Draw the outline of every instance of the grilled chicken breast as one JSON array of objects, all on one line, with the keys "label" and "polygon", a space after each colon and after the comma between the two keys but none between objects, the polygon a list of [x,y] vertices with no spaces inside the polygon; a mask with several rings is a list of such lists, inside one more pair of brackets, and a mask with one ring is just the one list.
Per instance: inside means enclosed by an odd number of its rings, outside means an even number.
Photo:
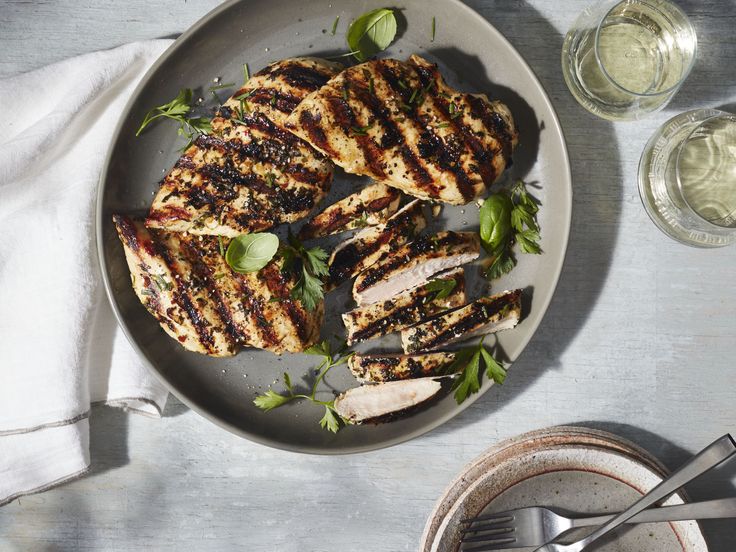
[{"label": "grilled chicken breast", "polygon": [[426,226],[426,219],[423,210],[423,203],[418,200],[414,200],[390,217],[385,224],[366,228],[357,233],[354,237],[340,244],[332,253],[329,259],[329,274],[328,283],[329,287],[334,287],[354,276],[374,263],[384,254],[397,250],[411,239]]},{"label": "grilled chicken breast", "polygon": [[375,383],[442,375],[455,359],[455,353],[449,352],[435,352],[411,355],[389,354],[356,354],[350,357],[348,364],[350,370],[360,383]]},{"label": "grilled chicken breast", "polygon": [[385,223],[387,219],[397,211],[401,198],[400,192],[383,184],[375,183],[331,205],[316,215],[300,229],[298,236],[301,240],[311,239],[330,235],[353,229]]},{"label": "grilled chicken breast", "polygon": [[296,282],[296,276],[281,273],[282,259],[275,259],[257,273],[239,274],[232,271],[221,255],[217,239],[211,237],[203,238],[187,234],[164,232],[146,228],[142,221],[115,214],[113,219],[124,248],[135,292],[145,307],[159,322],[165,331],[189,350],[213,356],[232,356],[243,346],[252,346],[277,353],[302,351],[317,341],[323,316],[322,304],[313,312],[306,311],[300,302],[289,299],[289,294]]},{"label": "grilled chicken breast", "polygon": [[373,385],[366,385],[348,390],[337,397],[334,402],[335,409],[340,416],[352,423],[377,422],[389,421],[436,396],[442,387],[441,382],[434,378],[421,378],[395,381]]},{"label": "grilled chicken breast", "polygon": [[287,118],[286,126],[348,172],[369,176],[420,198],[437,200],[453,204],[465,204],[481,195],[511,163],[511,155],[518,141],[518,135],[510,110],[502,102],[488,100],[485,95],[461,93],[445,84],[437,66],[413,54],[407,63],[392,59],[372,60],[344,70],[317,91],[309,95]]},{"label": "grilled chicken breast", "polygon": [[347,332],[347,344],[350,345],[406,328],[443,310],[460,306],[466,303],[464,269],[460,268],[439,275],[438,278],[455,281],[455,286],[447,297],[437,298],[438,292],[430,290],[425,286],[398,295],[384,301],[357,308],[342,315]]},{"label": "grilled chicken breast", "polygon": [[[310,92],[316,89],[338,70],[333,64],[302,58],[297,58],[275,63],[257,74],[219,109],[219,114],[211,121],[212,133],[200,136],[187,149],[164,179],[153,201],[147,221],[149,227],[171,231],[232,237],[245,233],[265,230],[281,223],[293,222],[306,216],[328,192],[332,178],[332,164],[305,142],[281,128],[285,114]],[[273,96],[278,99],[272,104],[270,100]]]},{"label": "grilled chicken breast", "polygon": [[356,278],[353,288],[353,297],[360,306],[387,300],[404,291],[413,289],[425,283],[434,274],[471,262],[480,255],[480,243],[477,233],[444,231],[430,236],[422,236],[392,251],[387,252],[375,263],[370,266]]},{"label": "grilled chicken breast", "polygon": [[484,297],[459,309],[452,310],[419,324],[406,329],[401,332],[401,338],[404,352],[409,353],[433,350],[454,342],[469,339],[475,336],[496,332],[515,327],[519,322],[521,315],[521,289],[507,291],[488,297]]}]

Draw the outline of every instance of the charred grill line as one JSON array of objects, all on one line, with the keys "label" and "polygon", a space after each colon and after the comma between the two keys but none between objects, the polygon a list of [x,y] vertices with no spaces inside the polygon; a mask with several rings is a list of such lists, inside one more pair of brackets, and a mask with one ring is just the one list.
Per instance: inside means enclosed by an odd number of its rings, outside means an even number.
[{"label": "charred grill line", "polygon": [[358,144],[367,162],[369,167],[374,174],[380,177],[385,177],[384,164],[382,160],[382,156],[377,146],[370,136],[366,135],[355,135],[354,129],[361,126],[357,121],[355,114],[348,102],[343,97],[331,97],[328,101],[329,107],[335,120],[342,130],[348,135],[353,134],[357,144]]},{"label": "charred grill line", "polygon": [[272,81],[281,78],[292,87],[300,89],[308,93],[322,87],[333,75],[321,72],[314,68],[296,64],[290,64],[288,65],[276,65],[269,70],[258,73],[257,76],[262,74]]},{"label": "charred grill line", "polygon": [[511,165],[511,156],[513,147],[512,140],[507,124],[504,120],[498,113],[491,111],[489,113],[488,105],[480,99],[472,95],[468,95],[467,100],[471,108],[471,112],[474,117],[481,120],[486,128],[493,129],[496,138],[501,146],[501,150],[505,163],[507,167]]},{"label": "charred grill line", "polygon": [[289,299],[290,292],[286,285],[286,282],[280,270],[276,267],[272,267],[262,273],[259,273],[259,277],[261,277],[266,284],[272,296],[285,300],[281,301],[281,305],[283,305],[292,327],[297,333],[301,341],[307,341],[309,337],[309,329],[303,309],[298,306],[295,301]]},{"label": "charred grill line", "polygon": [[308,134],[312,143],[330,156],[335,157],[335,152],[330,145],[326,135],[320,125],[321,115],[313,116],[309,111],[302,111],[299,116],[299,121],[301,126]]},{"label": "charred grill line", "polygon": [[152,243],[154,249],[156,253],[165,263],[175,282],[176,288],[175,292],[171,295],[174,302],[186,312],[199,337],[200,344],[210,355],[214,350],[214,338],[206,320],[203,319],[199,310],[194,307],[190,293],[186,285],[182,283],[182,276],[176,269],[168,249],[158,240],[155,232],[151,231]]},{"label": "charred grill line", "polygon": [[272,326],[264,315],[261,300],[257,298],[255,290],[250,289],[246,277],[234,273],[234,279],[242,298],[241,300],[246,318],[251,317],[262,341],[266,345],[271,346],[278,343],[278,337],[275,333]]}]

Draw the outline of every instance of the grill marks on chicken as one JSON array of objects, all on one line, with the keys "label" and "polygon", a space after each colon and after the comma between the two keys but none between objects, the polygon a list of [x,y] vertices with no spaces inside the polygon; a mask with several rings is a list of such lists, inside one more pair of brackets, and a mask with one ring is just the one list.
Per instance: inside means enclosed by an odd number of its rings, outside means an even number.
[{"label": "grill marks on chicken", "polygon": [[445,309],[462,306],[466,302],[465,289],[464,269],[461,268],[441,274],[442,279],[455,279],[456,285],[448,296],[440,299],[436,299],[437,291],[429,291],[425,286],[400,294],[384,301],[367,305],[353,310],[342,315],[347,332],[347,344],[351,345],[365,340],[382,336],[419,322]]},{"label": "grill marks on chicken", "polygon": [[483,297],[461,308],[449,311],[424,322],[401,331],[401,339],[404,352],[409,353],[433,350],[457,341],[469,339],[475,336],[496,332],[515,327],[519,322],[521,315],[521,289],[501,293],[488,297]]},{"label": "grill marks on chicken", "polygon": [[490,101],[484,95],[464,94],[446,85],[437,66],[413,54],[407,63],[391,59],[370,61],[344,70],[303,101],[287,119],[286,126],[348,172],[369,176],[417,197],[464,205],[482,194],[511,163],[511,155],[518,141],[518,135],[510,111],[502,102]]},{"label": "grill marks on chicken", "polygon": [[[283,129],[287,105],[292,107],[336,73],[339,66],[308,58],[295,58],[273,64],[257,74],[220,108],[219,114],[212,121],[212,134],[199,136],[184,153],[164,179],[154,199],[147,222],[148,227],[195,234],[234,237],[242,233],[262,231],[284,222],[293,222],[307,215],[327,193],[332,179],[332,164],[305,142]],[[260,101],[274,96],[283,91],[279,98],[291,97],[296,103]]]},{"label": "grill marks on chicken", "polygon": [[433,235],[419,237],[413,241],[385,254],[381,259],[369,267],[356,278],[353,288],[354,299],[361,306],[389,299],[399,293],[422,285],[434,274],[463,265],[476,259],[480,253],[480,240],[476,233],[444,231]]},{"label": "grill marks on chicken", "polygon": [[426,220],[423,210],[423,203],[417,199],[406,205],[387,220],[385,224],[366,228],[357,233],[354,237],[340,244],[332,253],[328,262],[329,270],[328,285],[333,288],[374,264],[382,255],[395,251],[426,227]]},{"label": "grill marks on chicken", "polygon": [[397,211],[401,198],[400,192],[381,183],[374,183],[355,193],[331,205],[316,215],[302,227],[298,235],[301,240],[311,239],[330,235],[353,229],[385,223],[387,219]]},{"label": "grill marks on chicken", "polygon": [[456,355],[452,352],[435,352],[410,355],[392,354],[356,354],[351,357],[348,362],[349,369],[360,383],[380,383],[392,381],[432,376],[440,376],[454,362]]},{"label": "grill marks on chicken", "polygon": [[142,303],[159,322],[165,331],[189,350],[213,356],[233,356],[244,344],[278,353],[302,351],[317,341],[323,316],[322,304],[313,312],[306,311],[299,302],[289,299],[289,294],[296,282],[294,275],[281,273],[282,260],[277,258],[257,273],[237,274],[231,270],[220,253],[218,241],[211,237],[201,238],[187,234],[163,232],[147,228],[142,221],[115,214],[113,219],[124,248],[135,291]]}]

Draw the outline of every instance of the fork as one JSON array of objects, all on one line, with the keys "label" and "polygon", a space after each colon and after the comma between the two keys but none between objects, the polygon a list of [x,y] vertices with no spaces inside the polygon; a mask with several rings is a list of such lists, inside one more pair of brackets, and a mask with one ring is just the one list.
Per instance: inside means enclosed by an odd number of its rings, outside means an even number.
[{"label": "fork", "polygon": [[[607,515],[575,518],[567,517],[551,509],[543,507],[529,507],[463,520],[470,525],[464,531],[463,544],[484,543],[470,548],[463,547],[463,552],[484,552],[512,548],[523,548],[542,545],[555,540],[572,529],[601,525],[613,519],[615,515]],[[627,523],[633,524],[690,520],[719,519],[736,517],[736,497],[649,509],[631,518]]]},{"label": "fork", "polygon": [[[728,433],[704,449],[687,463],[626,510],[610,519],[603,525],[586,537],[573,543],[565,545],[549,543],[537,548],[534,552],[580,552],[592,543],[624,523],[630,520],[651,506],[672,494],[684,485],[732,456],[736,451],[736,443]],[[514,520],[510,517],[499,518],[498,523]],[[496,532],[492,535],[501,535],[504,533]]]}]

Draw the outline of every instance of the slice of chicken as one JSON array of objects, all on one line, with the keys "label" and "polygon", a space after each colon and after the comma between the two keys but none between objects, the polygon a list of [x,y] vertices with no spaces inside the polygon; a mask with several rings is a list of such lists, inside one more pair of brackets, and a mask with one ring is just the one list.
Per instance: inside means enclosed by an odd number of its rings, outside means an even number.
[{"label": "slice of chicken", "polygon": [[422,236],[403,246],[382,256],[377,262],[358,275],[353,287],[353,297],[360,306],[387,300],[401,293],[423,285],[435,274],[466,264],[478,258],[480,251],[480,242],[477,233],[444,231],[430,236]]},{"label": "slice of chicken", "polygon": [[329,206],[315,216],[300,229],[298,236],[301,240],[311,239],[335,234],[349,230],[382,224],[397,211],[401,198],[401,193],[397,190],[380,183],[374,183],[355,193]]},{"label": "slice of chicken", "polygon": [[329,267],[328,287],[332,288],[351,278],[374,263],[384,254],[395,250],[410,240],[426,226],[426,220],[423,210],[423,202],[415,200],[405,206],[388,219],[385,224],[366,228],[357,233],[354,237],[337,246],[328,260]]},{"label": "slice of chicken", "polygon": [[465,289],[464,268],[459,268],[437,275],[437,280],[443,280],[454,286],[447,296],[438,298],[439,292],[426,285],[398,295],[388,300],[359,307],[342,315],[343,320],[347,330],[347,344],[350,345],[403,329],[448,308],[458,307],[466,303]]},{"label": "slice of chicken", "polygon": [[341,417],[352,423],[377,422],[389,421],[398,416],[429,400],[438,394],[442,386],[440,381],[435,378],[428,377],[368,385],[350,389],[338,396],[334,402],[335,409]]},{"label": "slice of chicken", "polygon": [[438,376],[443,375],[443,371],[449,368],[455,359],[455,353],[449,352],[435,352],[410,355],[392,354],[356,354],[350,357],[348,365],[352,373],[360,383],[378,383],[432,376]]},{"label": "slice of chicken", "polygon": [[400,332],[404,352],[409,353],[434,350],[455,342],[469,339],[476,336],[497,332],[515,327],[519,323],[521,316],[521,290],[517,289],[481,298],[463,307],[449,311]]}]

